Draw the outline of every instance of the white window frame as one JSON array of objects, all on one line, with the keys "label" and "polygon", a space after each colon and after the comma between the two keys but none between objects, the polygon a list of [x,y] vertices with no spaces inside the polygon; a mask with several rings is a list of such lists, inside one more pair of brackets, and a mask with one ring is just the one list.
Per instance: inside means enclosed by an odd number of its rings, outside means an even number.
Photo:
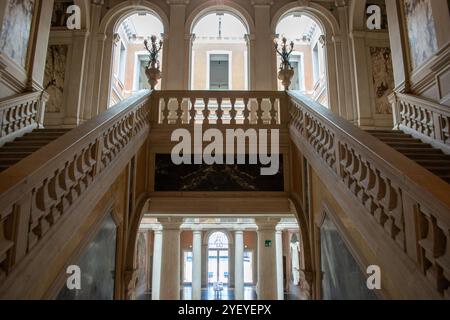
[{"label": "white window frame", "polygon": [[220,50],[212,50],[206,52],[207,56],[207,58],[206,65],[207,63],[206,72],[206,90],[211,90],[210,87],[210,56],[215,54],[228,55],[229,68],[228,75],[228,79],[229,89],[227,90],[233,90],[232,80],[233,76],[232,71],[233,62],[232,57],[233,56],[232,51]]},{"label": "white window frame", "polygon": [[291,55],[292,56],[299,56],[299,60],[301,69],[303,69],[303,73],[302,75],[298,74],[299,80],[299,86],[300,86],[299,90],[303,92],[306,91],[305,78],[305,70],[304,57],[304,53],[302,52],[297,51],[293,51]]},{"label": "white window frame", "polygon": [[136,92],[139,90],[139,75],[138,73],[140,69],[140,61],[139,57],[147,55],[148,57],[148,52],[146,51],[136,51],[135,54],[134,72],[133,87],[133,91]]},{"label": "white window frame", "polygon": [[[124,87],[126,76],[126,70],[128,50],[126,45],[125,44],[121,39],[120,42],[118,45],[119,51],[118,62],[119,64],[117,72],[117,79]],[[124,67],[123,74],[123,80],[121,77],[122,57],[122,46],[123,46],[125,50],[123,51],[125,56],[124,58],[125,60],[123,66]]]}]

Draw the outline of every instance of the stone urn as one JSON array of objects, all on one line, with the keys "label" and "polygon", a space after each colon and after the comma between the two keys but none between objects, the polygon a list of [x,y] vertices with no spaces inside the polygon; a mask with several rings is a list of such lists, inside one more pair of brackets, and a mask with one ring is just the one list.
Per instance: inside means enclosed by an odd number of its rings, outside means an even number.
[{"label": "stone urn", "polygon": [[155,66],[150,66],[145,69],[145,72],[148,79],[148,82],[150,86],[151,90],[154,90],[156,87],[159,81],[160,79],[161,81],[161,72],[159,68]]},{"label": "stone urn", "polygon": [[286,68],[282,68],[278,73],[278,78],[282,83],[282,84],[286,91],[289,90],[292,80],[294,76],[294,70],[288,67]]}]

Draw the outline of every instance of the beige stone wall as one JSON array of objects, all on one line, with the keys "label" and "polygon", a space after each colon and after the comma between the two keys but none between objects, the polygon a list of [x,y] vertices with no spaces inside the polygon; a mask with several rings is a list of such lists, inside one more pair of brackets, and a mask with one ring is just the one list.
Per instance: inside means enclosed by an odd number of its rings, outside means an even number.
[{"label": "beige stone wall", "polygon": [[247,62],[245,61],[248,59],[247,46],[245,43],[194,43],[192,51],[193,51],[192,61],[192,74],[193,72],[191,87],[194,90],[207,90],[208,88],[207,80],[208,76],[207,73],[209,61],[208,60],[208,52],[212,53],[217,52],[229,54],[231,61],[231,90],[246,90],[249,85],[245,83],[248,78]]}]

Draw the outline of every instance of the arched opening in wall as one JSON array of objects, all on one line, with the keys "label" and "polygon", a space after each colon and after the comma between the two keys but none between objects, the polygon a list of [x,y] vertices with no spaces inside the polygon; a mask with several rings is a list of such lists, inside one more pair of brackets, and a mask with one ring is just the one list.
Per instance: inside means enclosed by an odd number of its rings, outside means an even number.
[{"label": "arched opening in wall", "polygon": [[[310,16],[300,11],[285,14],[279,21],[276,28],[276,37],[275,41],[280,44],[283,38],[287,38],[287,51],[293,50],[289,58],[290,67],[294,70],[294,75],[291,82],[290,90],[297,90],[324,105],[328,107],[327,69],[325,54],[325,34],[323,28]],[[277,66],[281,66],[282,61],[280,55],[277,55]],[[284,89],[281,79],[278,83],[278,90],[284,90]],[[279,45],[278,50],[281,50],[281,46]]]},{"label": "arched opening in wall", "polygon": [[220,10],[208,13],[196,21],[192,29],[191,57],[190,78],[190,86],[191,90],[248,90],[249,86],[249,65],[248,61],[249,53],[247,40],[248,28],[242,20],[230,12]]},{"label": "arched opening in wall", "polygon": [[218,295],[223,289],[223,287],[229,285],[229,241],[227,235],[223,232],[214,232],[209,236],[208,243],[208,286],[209,288],[213,287],[215,295]]},{"label": "arched opening in wall", "polygon": [[[151,89],[145,72],[150,60],[150,56],[144,45],[146,39],[151,45],[151,37],[156,35],[158,48],[160,39],[162,39],[164,31],[163,23],[156,15],[148,11],[140,11],[127,16],[117,26],[114,31],[112,74],[110,94],[110,106],[112,106],[141,90]],[[162,49],[157,56],[161,67],[162,65]],[[161,82],[159,82],[156,89],[161,89]]]}]

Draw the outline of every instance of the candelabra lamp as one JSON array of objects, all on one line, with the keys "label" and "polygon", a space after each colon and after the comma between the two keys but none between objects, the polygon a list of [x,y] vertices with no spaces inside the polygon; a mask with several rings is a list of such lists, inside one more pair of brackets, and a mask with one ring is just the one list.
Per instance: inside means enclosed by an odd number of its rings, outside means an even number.
[{"label": "candelabra lamp", "polygon": [[149,53],[149,62],[145,70],[146,75],[148,79],[149,84],[152,90],[154,90],[158,83],[161,78],[161,72],[160,67],[159,54],[163,47],[163,42],[161,39],[158,44],[157,37],[153,35],[150,39],[151,42],[150,46],[147,40],[144,41],[145,48]]},{"label": "candelabra lamp", "polygon": [[282,36],[281,43],[278,42],[278,38],[274,40],[275,45],[275,49],[277,53],[281,58],[281,62],[278,74],[278,78],[282,83],[286,91],[289,90],[294,74],[294,70],[290,62],[290,56],[294,48],[294,42],[286,43],[288,42],[286,38]]}]

